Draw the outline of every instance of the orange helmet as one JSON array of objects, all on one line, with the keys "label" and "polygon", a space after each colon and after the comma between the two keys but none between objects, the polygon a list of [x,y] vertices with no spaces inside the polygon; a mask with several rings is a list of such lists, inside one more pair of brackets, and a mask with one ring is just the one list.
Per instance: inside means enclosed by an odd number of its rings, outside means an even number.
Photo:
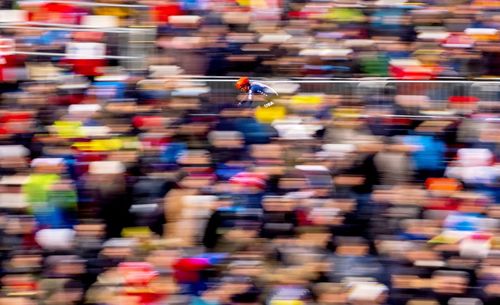
[{"label": "orange helmet", "polygon": [[241,77],[236,83],[236,88],[241,90],[241,89],[250,84],[249,78],[247,77]]}]

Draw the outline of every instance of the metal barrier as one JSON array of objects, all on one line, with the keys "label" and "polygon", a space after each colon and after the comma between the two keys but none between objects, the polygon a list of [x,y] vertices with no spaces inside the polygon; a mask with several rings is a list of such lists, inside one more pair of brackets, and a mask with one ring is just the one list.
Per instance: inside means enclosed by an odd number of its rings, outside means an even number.
[{"label": "metal barrier", "polygon": [[[144,59],[154,55],[155,48],[156,27],[148,26],[150,16],[149,12],[151,8],[149,5],[98,2],[88,0],[80,1],[50,0],[52,1],[17,1],[17,3],[22,9],[24,5],[40,5],[46,2],[70,5],[92,9],[103,8],[121,8],[129,11],[133,10],[134,26],[119,27],[119,23],[112,25],[106,23],[94,22],[79,24],[67,24],[44,22],[36,22],[24,20],[12,21],[0,20],[0,36],[5,31],[33,29],[44,31],[87,32],[99,32],[105,34],[105,38],[107,50],[105,55],[100,57],[117,61],[125,68],[130,71],[142,71],[147,70],[147,61]],[[14,53],[28,55],[38,58],[60,58],[65,57],[69,54],[62,52],[47,52],[34,50],[28,52],[18,51]],[[96,13],[102,17],[109,15],[101,13]]]},{"label": "metal barrier", "polygon": [[[329,80],[307,79],[293,79],[289,80],[258,80],[282,92],[285,88],[295,84],[296,90],[292,92],[284,92],[283,96],[298,94],[316,94],[339,95],[345,98],[353,98],[370,105],[383,107],[387,103],[388,97],[401,96],[423,96],[429,103],[429,108],[436,110],[443,110],[447,108],[452,97],[474,97],[478,99],[481,107],[485,108],[492,107],[500,110],[500,81],[463,81],[437,80],[427,81],[385,80]],[[214,102],[233,102],[239,93],[233,86],[237,78],[177,77],[169,81],[183,82],[186,86],[206,86],[210,88],[209,99]]]},{"label": "metal barrier", "polygon": [[[156,34],[156,29],[152,28],[124,28],[102,29],[79,27],[51,27],[44,25],[31,25],[27,23],[19,25],[5,24],[0,24],[0,34],[2,30],[25,29],[33,29],[51,31],[82,32],[100,32],[105,33],[108,37],[106,42],[111,54],[102,56],[102,58],[111,59],[116,59],[120,61],[120,65],[131,71],[142,71],[147,69],[147,61],[144,59],[153,55],[154,51],[154,38]],[[31,52],[15,51],[16,54],[21,54],[39,57],[62,58],[69,55],[63,52],[45,52],[35,51]]]}]

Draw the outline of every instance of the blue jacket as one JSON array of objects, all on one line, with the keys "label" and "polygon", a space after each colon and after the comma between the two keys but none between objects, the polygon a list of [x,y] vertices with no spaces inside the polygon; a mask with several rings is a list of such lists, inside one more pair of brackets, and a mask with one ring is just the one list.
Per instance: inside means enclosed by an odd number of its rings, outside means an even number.
[{"label": "blue jacket", "polygon": [[431,136],[411,135],[413,136],[405,136],[403,139],[404,143],[410,145],[417,145],[421,147],[421,150],[414,152],[412,156],[415,166],[417,170],[436,170],[443,169],[445,166],[444,160],[445,156],[446,148],[445,144],[441,141],[437,140],[435,137]]},{"label": "blue jacket", "polygon": [[276,91],[272,88],[262,83],[258,82],[251,82],[250,87],[247,98],[248,101],[252,101],[252,99],[254,94],[258,94],[267,96],[270,95],[278,95]]}]

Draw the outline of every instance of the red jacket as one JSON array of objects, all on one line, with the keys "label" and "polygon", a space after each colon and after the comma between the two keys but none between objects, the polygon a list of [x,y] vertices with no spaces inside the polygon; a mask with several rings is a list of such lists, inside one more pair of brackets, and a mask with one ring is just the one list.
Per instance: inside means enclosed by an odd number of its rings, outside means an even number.
[{"label": "red jacket", "polygon": [[87,76],[100,76],[104,74],[98,70],[106,65],[106,59],[64,59],[60,62],[71,65],[75,73],[80,75]]},{"label": "red jacket", "polygon": [[168,23],[170,15],[171,16],[182,15],[182,10],[179,4],[167,4],[165,5],[161,5],[154,7],[153,12],[153,17],[156,22],[163,24]]},{"label": "red jacket", "polygon": [[82,15],[86,13],[86,9],[62,3],[53,3],[49,2],[40,6],[36,12],[29,14],[28,18],[30,21],[47,22],[55,23],[72,24],[78,24]]},{"label": "red jacket", "polygon": [[0,82],[9,80],[9,78],[6,73],[7,71],[8,73],[8,69],[16,67],[18,62],[17,58],[18,57],[14,54],[10,55],[6,55],[0,56]]}]

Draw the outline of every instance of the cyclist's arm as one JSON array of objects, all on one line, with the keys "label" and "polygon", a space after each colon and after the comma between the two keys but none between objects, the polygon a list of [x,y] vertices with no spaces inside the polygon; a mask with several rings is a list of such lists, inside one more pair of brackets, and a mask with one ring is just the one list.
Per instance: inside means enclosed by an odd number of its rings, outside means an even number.
[{"label": "cyclist's arm", "polygon": [[261,83],[257,83],[254,92],[258,92],[258,93],[266,96],[273,95],[278,95],[278,94],[275,89],[266,84]]},{"label": "cyclist's arm", "polygon": [[259,88],[255,90],[255,93],[262,95],[267,96],[269,95],[267,91],[266,93],[266,87],[262,87],[264,88]]},{"label": "cyclist's arm", "polygon": [[253,91],[251,90],[249,90],[247,98],[247,101],[252,101],[253,95]]}]

